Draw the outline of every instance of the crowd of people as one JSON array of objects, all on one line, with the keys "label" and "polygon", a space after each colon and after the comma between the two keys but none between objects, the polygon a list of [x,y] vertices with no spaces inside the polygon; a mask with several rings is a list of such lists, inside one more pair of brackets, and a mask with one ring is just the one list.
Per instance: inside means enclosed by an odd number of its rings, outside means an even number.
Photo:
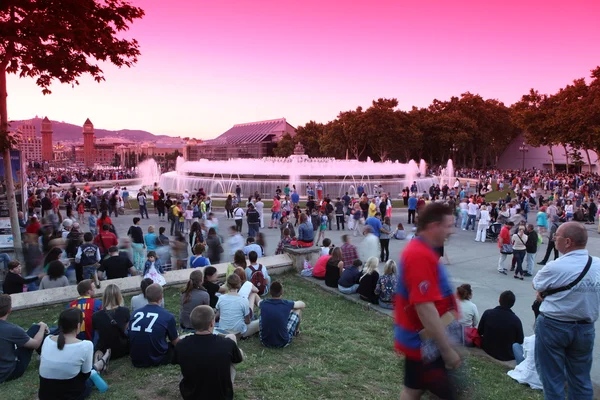
[{"label": "crowd of people", "polygon": [[[569,389],[587,399],[590,391],[589,358],[573,353],[558,361],[553,351],[574,346],[594,346],[588,337],[598,316],[599,295],[594,286],[600,276],[600,262],[596,257],[586,266],[587,224],[597,223],[600,182],[597,175],[472,170],[458,173],[479,180],[432,186],[421,194],[415,182],[400,194],[408,209],[407,229],[401,222],[392,226],[392,198],[382,191],[330,198],[321,182],[312,189],[302,209],[297,191],[288,185],[274,194],[269,217],[260,193],[254,193],[243,205],[239,186],[225,201],[225,218],[233,223],[222,233],[210,197],[201,189],[195,193],[165,194],[158,186],[135,194],[140,214],[121,238],[111,218],[122,218],[131,196],[126,188],[99,189],[88,183],[81,189],[33,189],[27,202],[29,219],[20,214],[24,236],[25,262],[9,261],[0,304],[0,330],[13,339],[13,365],[0,365],[0,381],[18,378],[25,369],[33,349],[41,350],[40,379],[40,400],[59,390],[86,395],[110,359],[129,356],[135,368],[178,363],[184,376],[179,388],[184,398],[230,398],[233,392],[234,366],[244,357],[235,340],[257,334],[266,347],[286,347],[297,333],[304,302],[283,300],[283,285],[272,280],[260,259],[268,253],[262,229],[279,229],[279,242],[273,252],[280,255],[286,247],[321,247],[321,258],[303,271],[345,295],[356,294],[364,301],[394,311],[396,349],[406,356],[403,399],[419,398],[426,389],[445,399],[455,390],[449,371],[462,363],[455,345],[466,344],[479,346],[497,360],[516,360],[524,365],[511,373],[533,386],[539,383],[547,393],[561,393],[560,380],[569,382]],[[524,337],[521,321],[511,310],[517,299],[511,290],[501,293],[498,306],[479,315],[470,285],[465,284],[452,291],[443,265],[450,263],[443,249],[453,227],[473,232],[475,242],[498,241],[498,273],[507,275],[506,260],[512,255],[511,270],[516,281],[530,278],[539,296],[534,305],[536,336]],[[6,321],[11,309],[9,295],[27,290],[42,290],[76,284],[80,296],[58,317],[58,326],[49,328],[43,322],[26,332]],[[178,316],[164,309],[165,271],[191,267],[189,281],[181,293]],[[119,289],[110,280],[138,275],[142,277],[141,291],[127,308]],[[389,250],[389,241],[409,239],[397,265]],[[140,227],[141,218],[149,218],[148,201],[150,197],[160,226]],[[548,244],[541,270],[533,274],[537,251],[546,240]],[[223,285],[213,265],[231,259]],[[345,231],[337,247],[326,233],[334,229]],[[485,200],[491,190],[506,193],[496,202]],[[72,356],[77,362],[58,368],[58,359]],[[565,359],[580,363],[580,368],[565,371]],[[433,384],[423,377],[431,373],[443,377]],[[100,285],[105,285],[102,301],[93,298]],[[577,284],[584,285],[590,290],[569,290]],[[558,294],[552,291],[576,283]],[[230,254],[223,255],[226,239]],[[566,332],[559,337],[554,332],[559,328]],[[352,243],[360,234],[361,244]]]}]

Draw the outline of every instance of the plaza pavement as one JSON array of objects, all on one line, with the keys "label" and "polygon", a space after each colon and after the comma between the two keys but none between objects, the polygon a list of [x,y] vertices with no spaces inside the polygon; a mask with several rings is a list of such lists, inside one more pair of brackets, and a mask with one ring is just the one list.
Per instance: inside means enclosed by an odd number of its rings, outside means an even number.
[{"label": "plaza pavement", "polygon": [[[476,231],[463,231],[457,228],[444,248],[451,262],[447,267],[454,286],[469,282],[473,289],[473,301],[477,306],[481,315],[487,309],[497,307],[500,293],[508,289],[516,294],[516,303],[513,310],[521,319],[526,337],[533,333],[534,316],[531,306],[535,298],[535,293],[531,285],[531,278],[527,278],[523,281],[515,280],[510,272],[506,276],[497,273],[497,264],[499,253],[496,243],[483,243],[474,241]],[[226,220],[221,209],[214,212],[219,218],[219,233],[225,239],[222,262],[231,261],[231,257],[228,244],[228,227],[234,224],[233,220]],[[274,255],[279,239],[279,229],[267,229],[269,221],[265,218],[265,229],[261,229],[266,239],[266,255]],[[585,225],[589,232],[588,249],[591,255],[600,257],[600,236],[597,232],[597,225]],[[140,215],[128,210],[126,215],[112,219],[120,237],[124,236],[132,222],[132,218]],[[592,379],[596,384],[600,384],[600,335],[596,335],[592,373]],[[154,225],[158,234],[158,226],[166,226],[168,235],[170,226],[167,222],[159,223],[157,215],[150,209],[150,219],[143,219],[140,224],[146,234],[148,225]],[[390,257],[398,262],[400,253],[408,241],[390,240]],[[393,228],[401,221],[407,230],[407,211],[403,209],[394,210],[392,224]],[[334,223],[333,230],[327,232],[326,236],[337,246],[341,245],[341,236],[349,231],[337,231]],[[534,273],[542,267],[537,264],[545,254],[547,238],[538,249]],[[359,248],[362,237],[354,237],[351,242]],[[529,213],[529,222],[534,222],[535,213]],[[244,221],[243,232],[245,238],[247,233],[247,225]],[[504,264],[510,266],[510,257]],[[380,264],[380,273],[384,265]]]}]

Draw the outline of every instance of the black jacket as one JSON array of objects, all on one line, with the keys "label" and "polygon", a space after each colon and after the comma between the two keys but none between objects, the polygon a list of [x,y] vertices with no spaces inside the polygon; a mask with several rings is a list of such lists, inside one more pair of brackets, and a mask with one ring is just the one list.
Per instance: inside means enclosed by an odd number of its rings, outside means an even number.
[{"label": "black jacket", "polygon": [[478,330],[479,334],[482,338],[482,347],[485,352],[496,359],[503,361],[515,360],[512,345],[515,343],[523,344],[524,336],[521,320],[508,308],[499,306],[493,309],[486,310],[483,314],[479,323]]},{"label": "black jacket", "polygon": [[528,239],[526,243],[526,252],[529,253],[536,253],[537,251],[538,239],[538,235],[536,231],[535,230],[530,232],[526,232]]}]

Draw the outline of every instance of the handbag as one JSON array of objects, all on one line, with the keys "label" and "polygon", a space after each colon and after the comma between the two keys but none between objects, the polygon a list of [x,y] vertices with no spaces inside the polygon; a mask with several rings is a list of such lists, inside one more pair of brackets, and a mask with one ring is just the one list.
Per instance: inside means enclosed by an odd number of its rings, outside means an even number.
[{"label": "handbag", "polygon": [[568,285],[557,288],[552,289],[548,289],[540,293],[540,297],[544,298],[550,295],[564,291],[569,290],[576,286],[585,276],[588,272],[592,264],[592,260],[591,256],[588,256],[588,261],[585,267],[578,277]]},{"label": "handbag", "polygon": [[501,248],[501,254],[513,254],[513,248],[512,244],[503,244]]}]

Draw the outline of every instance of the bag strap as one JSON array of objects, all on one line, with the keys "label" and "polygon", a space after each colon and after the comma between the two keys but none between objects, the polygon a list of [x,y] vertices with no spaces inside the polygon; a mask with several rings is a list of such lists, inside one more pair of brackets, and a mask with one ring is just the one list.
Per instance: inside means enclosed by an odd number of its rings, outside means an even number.
[{"label": "bag strap", "polygon": [[585,267],[578,277],[574,281],[569,284],[565,286],[553,289],[549,289],[542,292],[540,294],[541,297],[544,298],[550,295],[564,291],[569,290],[576,286],[585,276],[588,272],[591,266],[592,262],[592,257],[588,255],[588,261]]},{"label": "bag strap", "polygon": [[523,241],[521,237],[521,235],[520,237],[517,233],[517,236],[522,243],[522,244],[526,246],[526,243],[524,242]]},{"label": "bag strap", "polygon": [[251,270],[252,274],[253,274],[258,271],[252,266],[254,265],[249,265],[249,267]]}]

